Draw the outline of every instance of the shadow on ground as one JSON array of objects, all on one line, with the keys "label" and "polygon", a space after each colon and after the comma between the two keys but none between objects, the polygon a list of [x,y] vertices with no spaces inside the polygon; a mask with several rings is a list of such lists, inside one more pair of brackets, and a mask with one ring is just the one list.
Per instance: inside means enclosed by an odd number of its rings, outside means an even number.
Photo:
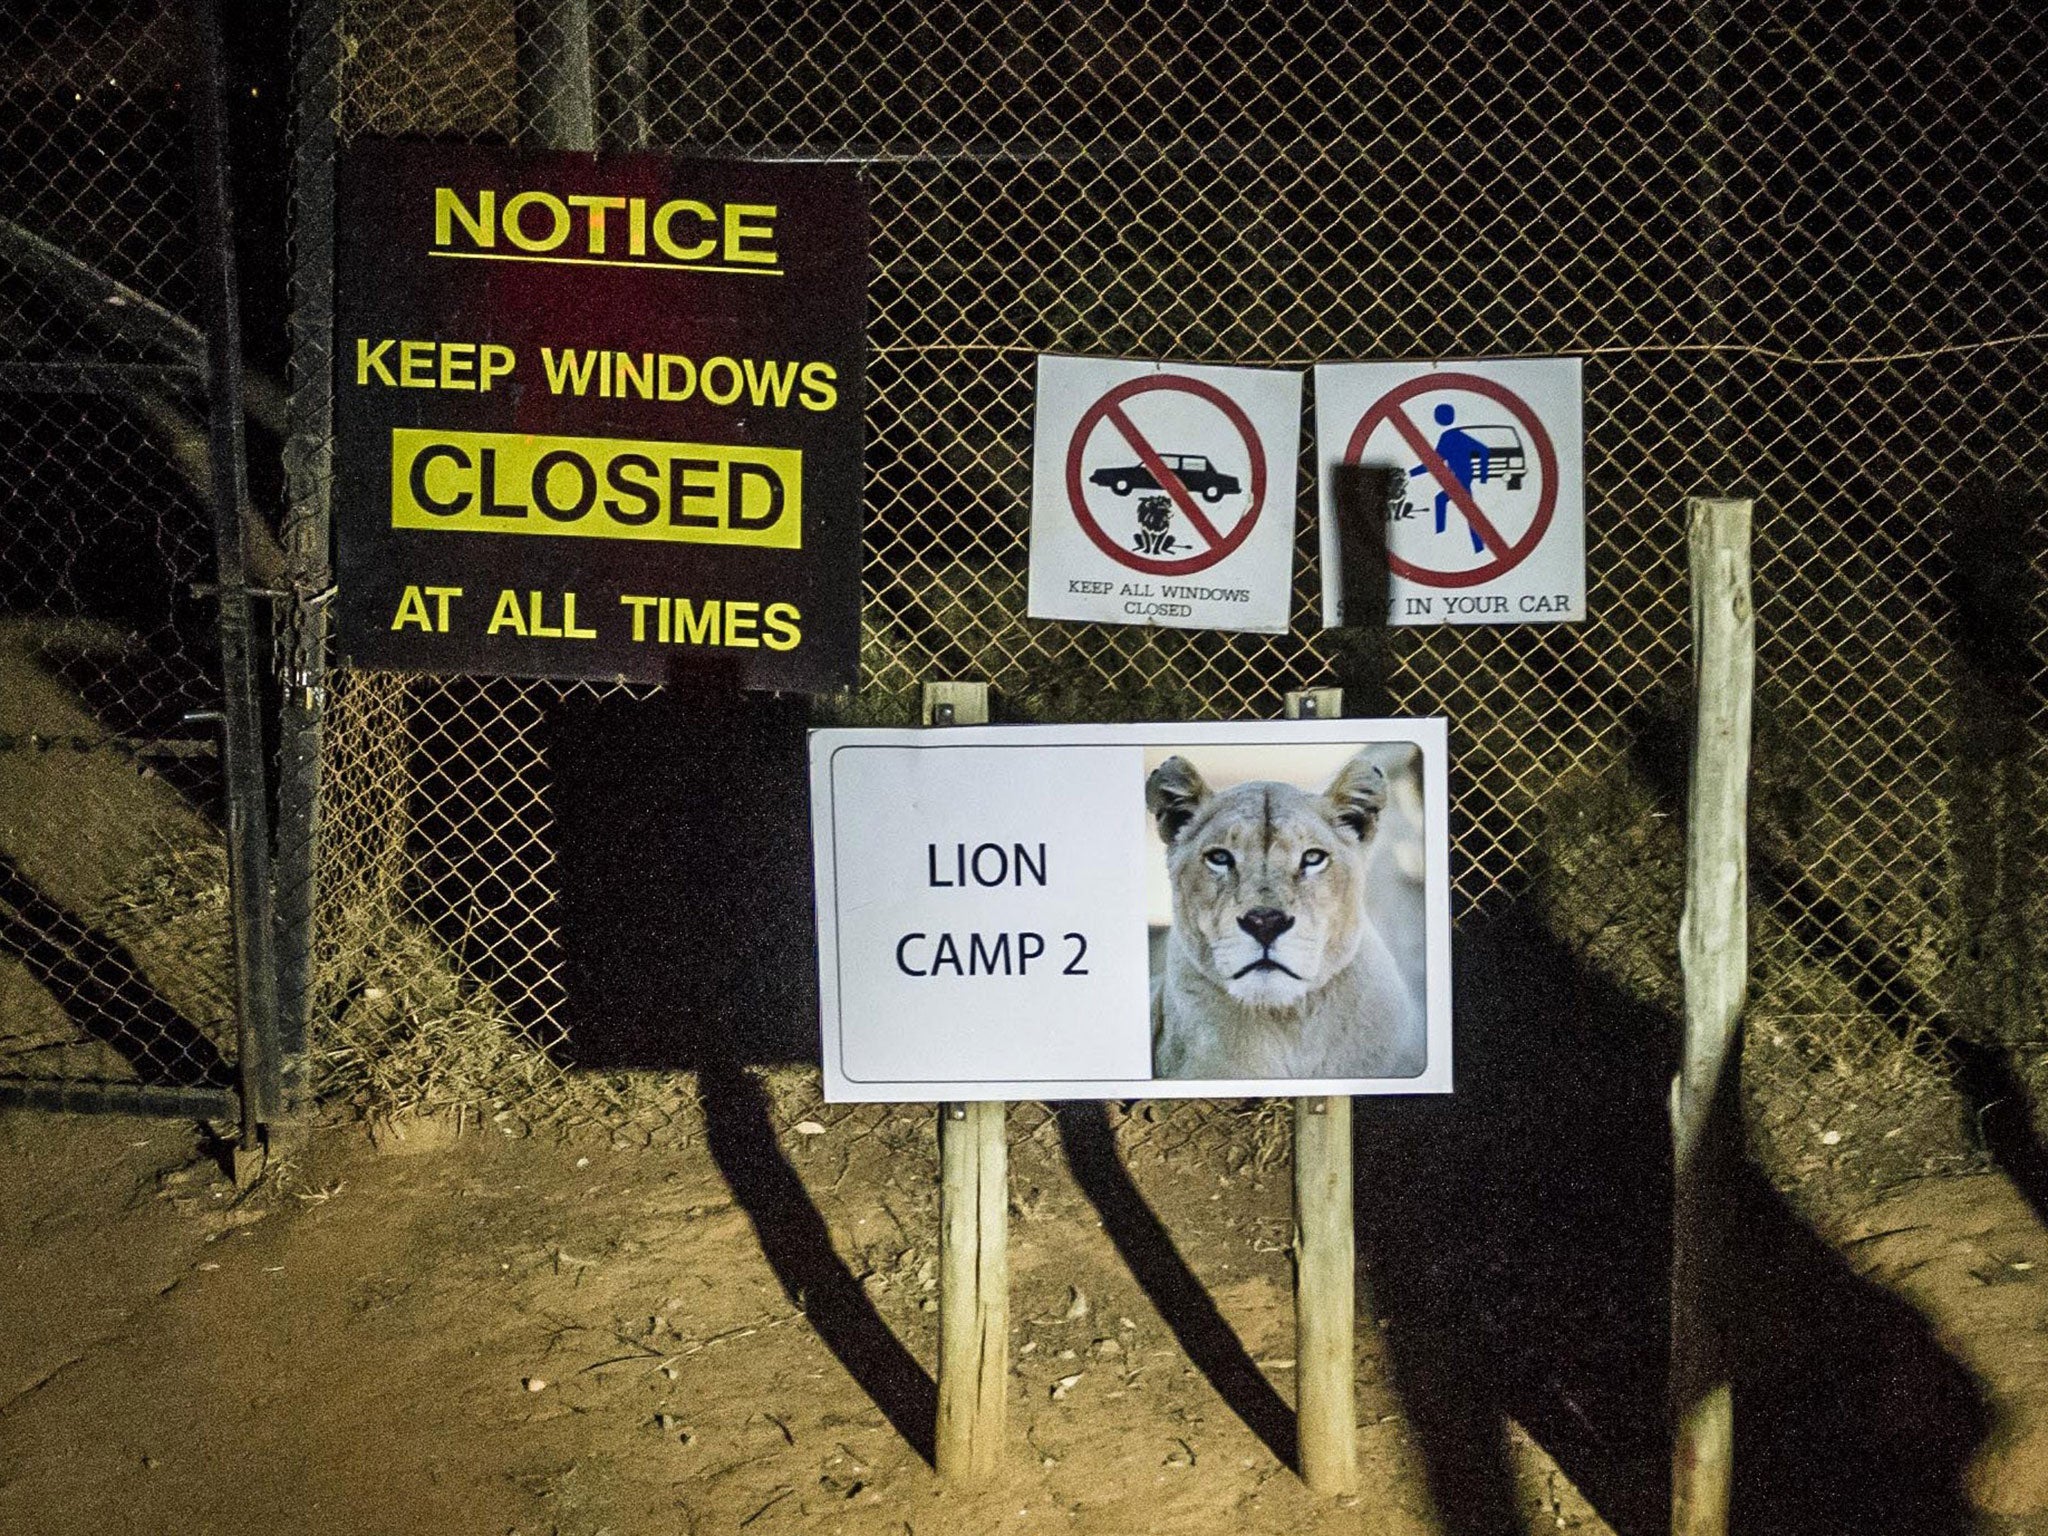
[{"label": "shadow on ground", "polygon": [[791,1303],[804,1311],[811,1327],[904,1439],[927,1462],[933,1461],[938,1396],[934,1381],[889,1327],[836,1250],[827,1224],[780,1145],[770,1104],[755,1074],[732,1062],[706,1064],[699,1072],[698,1087],[709,1152],[735,1198],[750,1219],[767,1260]]},{"label": "shadow on ground", "polygon": [[1190,1363],[1205,1377],[1230,1408],[1282,1463],[1294,1465],[1298,1451],[1295,1417],[1225,1319],[1121,1161],[1104,1104],[1080,1100],[1057,1106],[1061,1144],[1077,1184],[1094,1208],[1122,1260],[1172,1332]]},{"label": "shadow on ground", "polygon": [[[1670,1163],[1665,1105],[1678,1026],[1583,964],[1524,899],[1470,920],[1457,948],[1458,1088],[1453,1097],[1362,1100],[1356,1112],[1359,1238],[1375,1309],[1446,1528],[1454,1534],[1522,1531],[1504,1427],[1511,1417],[1537,1438],[1622,1536],[1668,1529],[1667,1363]],[[712,1150],[788,1294],[806,1308],[819,1334],[912,1446],[930,1456],[936,1397],[930,1377],[888,1328],[834,1250],[823,1220],[779,1146],[770,1110],[748,1066],[816,1057],[803,701],[692,698],[679,690],[650,700],[570,698],[553,719],[561,906],[574,1058],[582,1065],[699,1069]],[[1732,1192],[1742,1243],[1728,1278],[1738,1417],[1736,1516],[1740,1530],[1820,1536],[1847,1530],[1940,1534],[1969,1528],[1962,1473],[1989,1426],[1980,1388],[1909,1308],[1863,1280],[1793,1214],[1754,1167],[1741,1166]],[[1292,1419],[1124,1171],[1099,1106],[1062,1106],[1061,1141],[1080,1187],[1191,1361],[1274,1454],[1293,1460]],[[1762,900],[1774,894],[1768,866],[1757,880]]]},{"label": "shadow on ground", "polygon": [[890,1329],[837,1251],[825,1221],[781,1147],[771,1106],[751,1066],[817,1060],[818,1038],[806,747],[809,700],[674,687],[652,697],[573,695],[550,708],[550,729],[569,1054],[579,1067],[696,1070],[709,1150],[790,1300],[909,1445],[931,1460],[938,1402],[933,1379]]},{"label": "shadow on ground", "polygon": [[139,962],[121,945],[50,899],[9,859],[0,854],[0,952],[17,958],[57,1003],[83,1035],[105,1043],[129,1063],[137,1079],[145,1084],[182,1087],[225,1086],[232,1078],[216,1044],[149,983]]},{"label": "shadow on ground", "polygon": [[[1458,1090],[1452,1098],[1360,1101],[1357,1118],[1357,1208],[1365,1271],[1445,1527],[1455,1534],[1521,1531],[1503,1424],[1512,1417],[1537,1439],[1622,1536],[1668,1531],[1667,1361],[1671,1170],[1665,1107],[1676,1027],[1590,970],[1524,909],[1471,922],[1457,952]],[[1813,1536],[1849,1531],[1962,1532],[1971,1526],[1962,1473],[1989,1425],[1981,1389],[1912,1309],[1862,1279],[1790,1211],[1757,1169],[1742,1164],[1732,1193],[1739,1243],[1725,1287],[1737,1406],[1736,1529]]]}]

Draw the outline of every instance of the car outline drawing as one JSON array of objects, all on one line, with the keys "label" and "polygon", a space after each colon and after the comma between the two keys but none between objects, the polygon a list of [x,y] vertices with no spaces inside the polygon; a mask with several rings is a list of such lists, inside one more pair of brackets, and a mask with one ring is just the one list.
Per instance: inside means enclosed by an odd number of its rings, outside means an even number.
[{"label": "car outline drawing", "polygon": [[1506,424],[1473,425],[1463,429],[1487,450],[1487,478],[1505,478],[1507,490],[1520,490],[1527,470],[1527,454],[1521,435],[1514,426]]},{"label": "car outline drawing", "polygon": [[[1241,493],[1242,485],[1237,478],[1217,469],[1206,455],[1160,454],[1159,461],[1180,479],[1181,485],[1207,502],[1214,503],[1226,496]],[[1107,488],[1120,498],[1136,489],[1161,491],[1165,489],[1145,466],[1140,465],[1112,466],[1096,470],[1089,477],[1090,483]]]}]

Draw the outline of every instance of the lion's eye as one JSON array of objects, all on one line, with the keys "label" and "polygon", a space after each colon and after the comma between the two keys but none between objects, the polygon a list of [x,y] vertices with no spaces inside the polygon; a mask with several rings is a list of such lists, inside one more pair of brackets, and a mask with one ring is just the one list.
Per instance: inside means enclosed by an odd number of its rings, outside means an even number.
[{"label": "lion's eye", "polygon": [[1231,871],[1235,865],[1234,856],[1226,850],[1218,848],[1207,851],[1204,856],[1204,861],[1211,869],[1221,873]]},{"label": "lion's eye", "polygon": [[1325,865],[1329,859],[1328,853],[1323,849],[1312,848],[1303,853],[1300,863],[1301,872],[1305,872]]}]

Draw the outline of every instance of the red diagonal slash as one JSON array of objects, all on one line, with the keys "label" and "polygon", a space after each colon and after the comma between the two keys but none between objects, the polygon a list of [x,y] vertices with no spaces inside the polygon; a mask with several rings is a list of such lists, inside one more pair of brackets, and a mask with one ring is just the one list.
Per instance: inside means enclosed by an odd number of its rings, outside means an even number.
[{"label": "red diagonal slash", "polygon": [[1173,471],[1169,470],[1118,403],[1110,403],[1103,414],[1124,437],[1148,472],[1172,500],[1194,529],[1212,548],[1223,543],[1224,537],[1197,507],[1193,499]]},{"label": "red diagonal slash", "polygon": [[1449,494],[1453,502],[1498,562],[1507,563],[1512,559],[1512,548],[1480,509],[1463,481],[1455,475],[1403,409],[1396,408],[1387,412],[1387,418],[1418,457],[1421,463]]}]

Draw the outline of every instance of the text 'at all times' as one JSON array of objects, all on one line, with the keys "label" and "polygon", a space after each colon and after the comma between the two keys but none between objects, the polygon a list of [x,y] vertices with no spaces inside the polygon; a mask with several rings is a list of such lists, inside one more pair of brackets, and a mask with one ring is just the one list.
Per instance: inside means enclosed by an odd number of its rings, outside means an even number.
[{"label": "text 'at all times'", "polygon": [[[695,599],[662,595],[621,594],[615,622],[624,624],[633,643],[790,651],[802,642],[801,611],[794,603],[725,598]],[[531,639],[588,641],[601,638],[594,613],[590,622],[579,622],[578,596],[573,590],[551,593],[536,589],[500,589],[483,629],[484,635]],[[459,585],[408,585],[399,599],[391,626],[393,631],[415,630],[427,634],[459,633],[459,606],[466,593]]]},{"label": "text 'at all times'", "polygon": [[[1045,975],[1056,965],[1060,976],[1086,976],[1087,936],[1075,931],[1061,935],[1061,954],[1051,954],[1047,935],[1033,929],[956,933],[916,931],[904,934],[895,945],[895,964],[903,975],[922,978],[942,976],[964,977]],[[958,841],[943,851],[937,843],[926,844],[926,884],[934,889],[1047,887],[1048,856],[1046,844],[983,842],[972,845]]]}]

